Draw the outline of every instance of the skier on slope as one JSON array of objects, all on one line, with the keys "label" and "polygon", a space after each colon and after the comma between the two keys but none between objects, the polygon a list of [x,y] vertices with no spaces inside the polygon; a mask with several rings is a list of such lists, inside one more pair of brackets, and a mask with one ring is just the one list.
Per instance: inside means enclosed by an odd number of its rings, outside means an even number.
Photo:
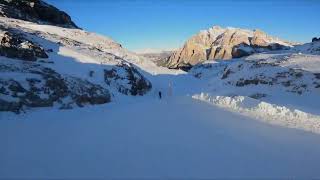
[{"label": "skier on slope", "polygon": [[158,94],[159,94],[159,99],[163,98],[162,97],[162,94],[160,90]]},{"label": "skier on slope", "polygon": [[168,96],[171,97],[172,95],[172,84],[173,83],[169,82],[168,89]]}]

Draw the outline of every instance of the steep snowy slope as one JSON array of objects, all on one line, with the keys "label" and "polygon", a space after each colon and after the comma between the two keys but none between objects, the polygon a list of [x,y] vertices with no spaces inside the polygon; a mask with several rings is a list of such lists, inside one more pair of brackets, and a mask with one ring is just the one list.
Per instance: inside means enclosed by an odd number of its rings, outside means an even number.
[{"label": "steep snowy slope", "polygon": [[[99,104],[109,102],[116,93],[127,95],[143,95],[149,91],[152,87],[151,82],[144,77],[150,73],[142,71],[142,68],[157,67],[151,62],[144,63],[146,60],[133,53],[127,51],[119,44],[108,38],[78,29],[70,29],[47,25],[42,25],[15,19],[0,17],[1,41],[0,55],[1,71],[1,110],[18,112],[26,107],[49,107],[59,103],[59,108],[72,108],[74,103],[80,106],[87,104]],[[60,86],[61,92],[58,93],[53,87]],[[140,65],[139,69],[136,65]],[[83,85],[86,84],[87,88]]]}]

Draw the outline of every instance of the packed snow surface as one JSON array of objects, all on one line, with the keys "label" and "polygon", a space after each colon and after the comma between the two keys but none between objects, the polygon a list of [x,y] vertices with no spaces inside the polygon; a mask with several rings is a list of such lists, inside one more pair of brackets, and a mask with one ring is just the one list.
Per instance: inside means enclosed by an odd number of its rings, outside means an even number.
[{"label": "packed snow surface", "polygon": [[164,100],[150,99],[138,100],[121,104],[112,103],[104,105],[64,111],[56,110],[43,110],[18,116],[1,114],[0,129],[0,140],[2,147],[0,151],[0,178],[12,177],[19,178],[23,177],[38,178],[171,178],[217,178],[221,177],[238,178],[256,178],[260,177],[271,178],[286,178],[290,177],[301,178],[320,178],[318,167],[320,160],[320,147],[318,135],[298,130],[273,126],[211,106],[188,97],[183,96]]}]

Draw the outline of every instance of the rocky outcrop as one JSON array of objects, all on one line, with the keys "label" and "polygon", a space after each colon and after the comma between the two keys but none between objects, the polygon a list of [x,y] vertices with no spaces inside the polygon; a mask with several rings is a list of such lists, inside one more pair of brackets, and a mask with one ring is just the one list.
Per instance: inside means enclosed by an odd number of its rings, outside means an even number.
[{"label": "rocky outcrop", "polygon": [[81,107],[87,104],[101,104],[110,102],[111,98],[109,91],[101,86],[78,78],[67,76],[63,76],[51,69],[34,63],[20,64],[19,65],[6,63],[4,64],[0,64],[0,71],[4,76],[0,76],[0,111],[10,111],[18,113],[26,108],[43,107],[50,107],[57,105],[62,109],[72,108],[75,105]]},{"label": "rocky outcrop", "polygon": [[312,42],[316,42],[320,41],[320,38],[314,37],[313,39],[312,37]]},{"label": "rocky outcrop", "polygon": [[251,55],[252,54],[255,52],[254,48],[253,48],[249,45],[244,43],[240,43],[242,44],[237,45],[232,48],[232,50],[231,54],[233,58],[238,58]]},{"label": "rocky outcrop", "polygon": [[218,26],[214,26],[208,30],[202,31],[198,34],[189,39],[182,48],[174,52],[167,60],[166,66],[170,68],[179,68],[184,67],[184,68],[192,66],[200,62],[211,59],[226,59],[237,58],[249,55],[256,52],[260,52],[272,50],[278,50],[285,49],[289,48],[290,44],[273,37],[268,36],[267,34],[259,30],[255,30],[253,31],[235,28],[222,28]]},{"label": "rocky outcrop", "polygon": [[[318,92],[320,87],[320,73],[311,72],[303,69],[286,67],[284,64],[296,56],[292,54],[290,55],[286,54],[284,55],[274,55],[264,59],[252,60],[247,59],[243,60],[227,62],[204,63],[196,65],[188,72],[198,78],[216,78],[217,82],[220,81],[226,85],[241,88],[248,88],[250,92],[255,92],[260,94],[252,94],[253,97],[261,96],[261,93],[264,92],[264,88],[273,88],[277,90],[282,90],[300,95],[309,92]],[[301,57],[305,57],[302,54]]]},{"label": "rocky outcrop", "polygon": [[39,58],[48,58],[48,56],[45,52],[44,48],[43,48],[39,45],[30,41],[23,37],[23,35],[16,33],[13,31],[10,32],[6,30],[0,26],[0,55],[5,57],[17,59],[29,61],[36,61],[38,57]]},{"label": "rocky outcrop", "polygon": [[0,16],[18,19],[29,21],[41,24],[49,24],[63,27],[72,28],[78,28],[69,15],[62,11],[61,11],[53,6],[46,3],[41,0],[0,0]]},{"label": "rocky outcrop", "polygon": [[313,42],[302,44],[297,45],[292,49],[294,50],[298,53],[306,53],[316,55],[320,55],[320,37],[319,40],[316,38],[315,38],[311,41]]},{"label": "rocky outcrop", "polygon": [[115,66],[110,69],[105,69],[104,72],[104,77],[106,84],[115,87],[118,91],[119,92],[128,95],[132,95],[134,96],[139,95],[143,95],[149,91],[152,87],[152,84],[135,68],[132,64],[124,62],[121,62]]}]

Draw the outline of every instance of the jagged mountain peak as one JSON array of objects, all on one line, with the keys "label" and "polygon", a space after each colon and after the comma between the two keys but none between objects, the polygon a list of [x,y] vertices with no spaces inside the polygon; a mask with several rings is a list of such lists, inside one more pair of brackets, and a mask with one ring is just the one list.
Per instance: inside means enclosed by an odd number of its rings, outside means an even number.
[{"label": "jagged mountain peak", "polygon": [[243,29],[239,28],[229,27],[224,28],[219,26],[214,26],[206,30],[203,30],[198,33],[187,40],[183,47],[176,51],[168,58],[167,62],[167,66],[171,68],[182,68],[189,67],[203,61],[211,59],[229,59],[249,55],[255,52],[259,52],[264,51],[285,49],[289,48],[292,44],[275,37],[270,36],[266,33],[259,29],[251,30]]}]

